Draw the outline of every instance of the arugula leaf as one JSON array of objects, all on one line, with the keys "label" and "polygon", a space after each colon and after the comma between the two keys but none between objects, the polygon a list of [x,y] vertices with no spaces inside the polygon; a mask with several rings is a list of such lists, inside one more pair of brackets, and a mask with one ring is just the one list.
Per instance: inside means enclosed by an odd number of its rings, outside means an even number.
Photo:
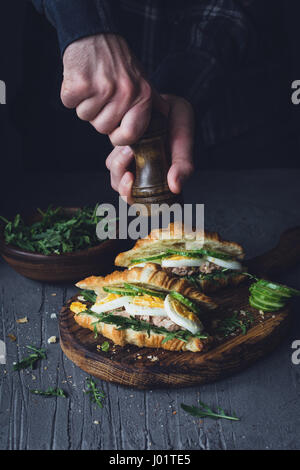
[{"label": "arugula leaf", "polygon": [[25,369],[29,367],[33,370],[34,366],[39,359],[46,359],[46,351],[43,349],[38,349],[34,347],[29,345],[30,346],[25,346],[29,349],[33,351],[29,356],[23,359],[19,362],[14,364],[13,366],[13,370],[15,371],[19,371],[23,369]]},{"label": "arugula leaf", "polygon": [[242,334],[246,334],[251,325],[254,321],[252,313],[247,311],[244,312],[244,317],[240,316],[236,310],[232,316],[222,319],[219,326],[218,325],[217,332],[218,332],[226,337],[237,330],[241,328]]},{"label": "arugula leaf", "polygon": [[215,420],[220,419],[225,419],[235,421],[239,421],[240,419],[238,417],[234,416],[230,416],[226,415],[225,411],[220,407],[217,408],[217,411],[213,411],[209,406],[200,401],[199,400],[200,407],[193,406],[189,406],[184,404],[181,404],[181,408],[185,411],[193,416],[200,418],[204,418],[207,417]]},{"label": "arugula leaf", "polygon": [[84,314],[91,315],[98,320],[92,323],[92,325],[95,325],[100,322],[116,325],[120,330],[131,328],[135,331],[147,331],[149,337],[152,330],[155,333],[162,334],[168,336],[163,340],[163,344],[170,339],[176,338],[182,341],[187,342],[191,337],[195,337],[201,339],[205,339],[209,337],[204,334],[199,333],[192,335],[189,331],[185,330],[179,330],[172,332],[163,327],[159,327],[148,322],[142,320],[136,319],[133,315],[129,318],[109,313],[98,314],[88,310],[80,313],[77,315]]},{"label": "arugula leaf", "polygon": [[98,389],[96,384],[92,378],[90,377],[91,378],[86,378],[87,384],[87,389],[83,392],[89,395],[91,401],[95,403],[101,408],[103,408],[103,404],[102,401],[106,396],[103,392]]},{"label": "arugula leaf", "polygon": [[80,290],[80,295],[82,295],[86,301],[91,303],[94,304],[96,302],[97,296],[94,292],[95,291],[87,290],[82,290],[81,292]]},{"label": "arugula leaf", "polygon": [[65,392],[60,388],[48,388],[48,389],[44,391],[42,390],[32,389],[31,388],[30,393],[47,397],[62,397],[67,398],[67,396]]}]

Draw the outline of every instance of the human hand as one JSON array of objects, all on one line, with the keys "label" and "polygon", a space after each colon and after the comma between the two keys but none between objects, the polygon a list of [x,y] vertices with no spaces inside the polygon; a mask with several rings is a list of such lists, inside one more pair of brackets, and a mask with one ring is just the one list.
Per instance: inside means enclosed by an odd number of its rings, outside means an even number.
[{"label": "human hand", "polygon": [[76,108],[77,115],[83,120],[90,122],[98,132],[108,135],[113,145],[123,146],[133,144],[143,135],[150,121],[152,105],[166,115],[168,111],[168,105],[151,86],[144,76],[140,65],[128,47],[126,42],[121,36],[110,34],[101,34],[80,39],[67,46],[63,56],[64,76],[61,92],[61,100],[67,108]]},{"label": "human hand", "polygon": [[[169,188],[174,193],[178,195],[181,191],[184,183],[194,170],[193,163],[194,120],[194,113],[191,105],[183,98],[171,95],[162,95],[162,98],[169,104],[168,127],[169,144],[171,155],[171,166],[167,176]],[[128,169],[134,157],[132,150],[129,146],[116,146],[106,160],[106,167],[110,170],[111,178],[111,185],[121,196],[126,197],[128,202],[131,203],[131,193],[134,180],[134,175]]]}]

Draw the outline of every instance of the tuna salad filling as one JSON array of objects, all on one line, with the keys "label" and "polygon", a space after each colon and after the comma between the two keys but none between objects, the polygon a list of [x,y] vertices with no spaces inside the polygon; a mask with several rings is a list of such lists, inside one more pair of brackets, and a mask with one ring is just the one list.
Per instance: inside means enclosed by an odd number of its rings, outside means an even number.
[{"label": "tuna salad filling", "polygon": [[[184,328],[174,323],[171,319],[167,317],[157,316],[139,315],[135,315],[135,319],[137,320],[146,322],[150,324],[158,327],[162,327],[171,332],[174,331],[183,330]],[[124,309],[114,310],[116,311],[107,312],[113,315],[116,315],[121,316],[127,318],[131,318],[131,315]]]},{"label": "tuna salad filling", "polygon": [[221,272],[225,269],[221,267],[210,262],[206,262],[201,265],[202,266],[196,267],[175,267],[163,268],[165,271],[171,274],[175,274],[179,276],[193,276],[198,275],[202,273],[206,274],[210,274],[216,272]]}]

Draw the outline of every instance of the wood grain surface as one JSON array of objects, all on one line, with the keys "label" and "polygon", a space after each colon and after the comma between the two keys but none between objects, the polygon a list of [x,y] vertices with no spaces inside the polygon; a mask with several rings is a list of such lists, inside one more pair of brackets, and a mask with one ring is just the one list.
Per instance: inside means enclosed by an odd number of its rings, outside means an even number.
[{"label": "wood grain surface", "polygon": [[[7,364],[0,364],[0,450],[140,450],[167,451],[260,449],[300,449],[299,399],[300,395],[300,366],[292,362],[293,342],[300,340],[300,300],[293,301],[291,315],[292,327],[275,350],[243,371],[214,382],[192,387],[141,390],[95,379],[98,388],[106,394],[102,410],[92,403],[84,392],[88,375],[64,355],[58,342],[50,345],[46,342],[51,335],[59,336],[57,316],[61,308],[78,290],[71,284],[42,283],[21,277],[0,258],[0,337],[7,345]],[[288,228],[300,224],[299,202],[300,198],[300,170],[271,170],[231,171],[203,171],[194,174],[185,190],[186,203],[205,202],[205,225],[208,230],[220,232],[225,238],[235,240],[244,246],[248,257],[253,258],[273,247],[278,242],[278,235]],[[91,172],[85,174],[84,181],[89,181],[88,192],[81,173],[60,174],[47,172],[37,179],[36,173],[23,175],[14,185],[10,185],[2,202],[10,204],[9,213],[15,213],[21,208],[46,207],[51,203],[59,205],[93,205],[97,202],[108,201],[118,204],[116,194],[110,187],[109,175]],[[227,412],[239,416],[240,422],[222,420],[198,419],[181,410],[181,403],[197,406],[199,399],[213,408],[220,406]],[[34,370],[13,371],[13,363],[27,355],[27,344],[47,349],[47,359],[40,362]],[[35,388],[44,390],[50,387],[62,387],[69,398],[45,398],[32,395],[29,390]],[[300,289],[300,266],[279,275],[276,280]],[[15,320],[28,316],[28,323],[18,324]],[[8,335],[14,335],[17,339],[13,342]]]},{"label": "wood grain surface", "polygon": [[[212,313],[214,320],[227,316],[231,316],[233,312],[250,311],[254,320],[249,330],[244,334],[240,334],[214,341],[208,350],[200,353],[167,351],[160,349],[141,348],[131,345],[124,347],[114,347],[110,340],[110,352],[102,352],[99,347],[105,339],[101,334],[95,339],[93,332],[79,326],[74,319],[74,315],[68,308],[73,297],[61,311],[59,321],[61,347],[68,358],[85,371],[94,376],[108,381],[139,388],[146,389],[165,386],[172,387],[189,386],[211,382],[240,371],[271,351],[279,344],[287,330],[289,323],[289,312],[288,308],[273,314],[267,313],[262,316],[257,310],[250,307],[248,302],[249,292],[249,282],[245,285],[225,288],[212,297],[220,307],[218,312]],[[266,276],[270,268],[280,270],[281,265],[285,270],[300,261],[300,227],[288,231],[281,236],[279,242],[275,248],[248,263],[253,273],[263,272]],[[215,338],[215,331],[210,334]]]}]

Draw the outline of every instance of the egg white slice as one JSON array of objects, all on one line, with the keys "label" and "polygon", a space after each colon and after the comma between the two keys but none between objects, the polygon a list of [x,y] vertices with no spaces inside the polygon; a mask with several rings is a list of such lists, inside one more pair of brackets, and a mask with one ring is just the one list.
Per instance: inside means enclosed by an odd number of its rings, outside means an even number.
[{"label": "egg white slice", "polygon": [[203,326],[196,314],[192,312],[186,307],[179,302],[175,300],[169,295],[165,299],[164,303],[166,311],[169,317],[173,322],[189,331],[194,334],[203,330]]},{"label": "egg white slice", "polygon": [[106,312],[123,307],[128,300],[130,300],[130,296],[122,296],[115,294],[110,293],[106,297],[96,301],[96,302],[91,308],[92,311],[96,313],[102,313]]},{"label": "egg white slice", "polygon": [[174,257],[167,258],[162,260],[162,262],[161,266],[164,267],[199,267],[206,261],[202,258],[194,258],[179,256],[172,256]]},{"label": "egg white slice", "polygon": [[239,271],[242,270],[242,266],[240,262],[233,260],[225,260],[209,256],[206,256],[206,260],[212,263],[222,267],[225,268]]},{"label": "egg white slice", "polygon": [[131,298],[127,303],[126,301],[125,310],[131,315],[163,316],[166,318],[167,314],[164,307],[164,300],[162,299],[147,295],[139,296]]}]

